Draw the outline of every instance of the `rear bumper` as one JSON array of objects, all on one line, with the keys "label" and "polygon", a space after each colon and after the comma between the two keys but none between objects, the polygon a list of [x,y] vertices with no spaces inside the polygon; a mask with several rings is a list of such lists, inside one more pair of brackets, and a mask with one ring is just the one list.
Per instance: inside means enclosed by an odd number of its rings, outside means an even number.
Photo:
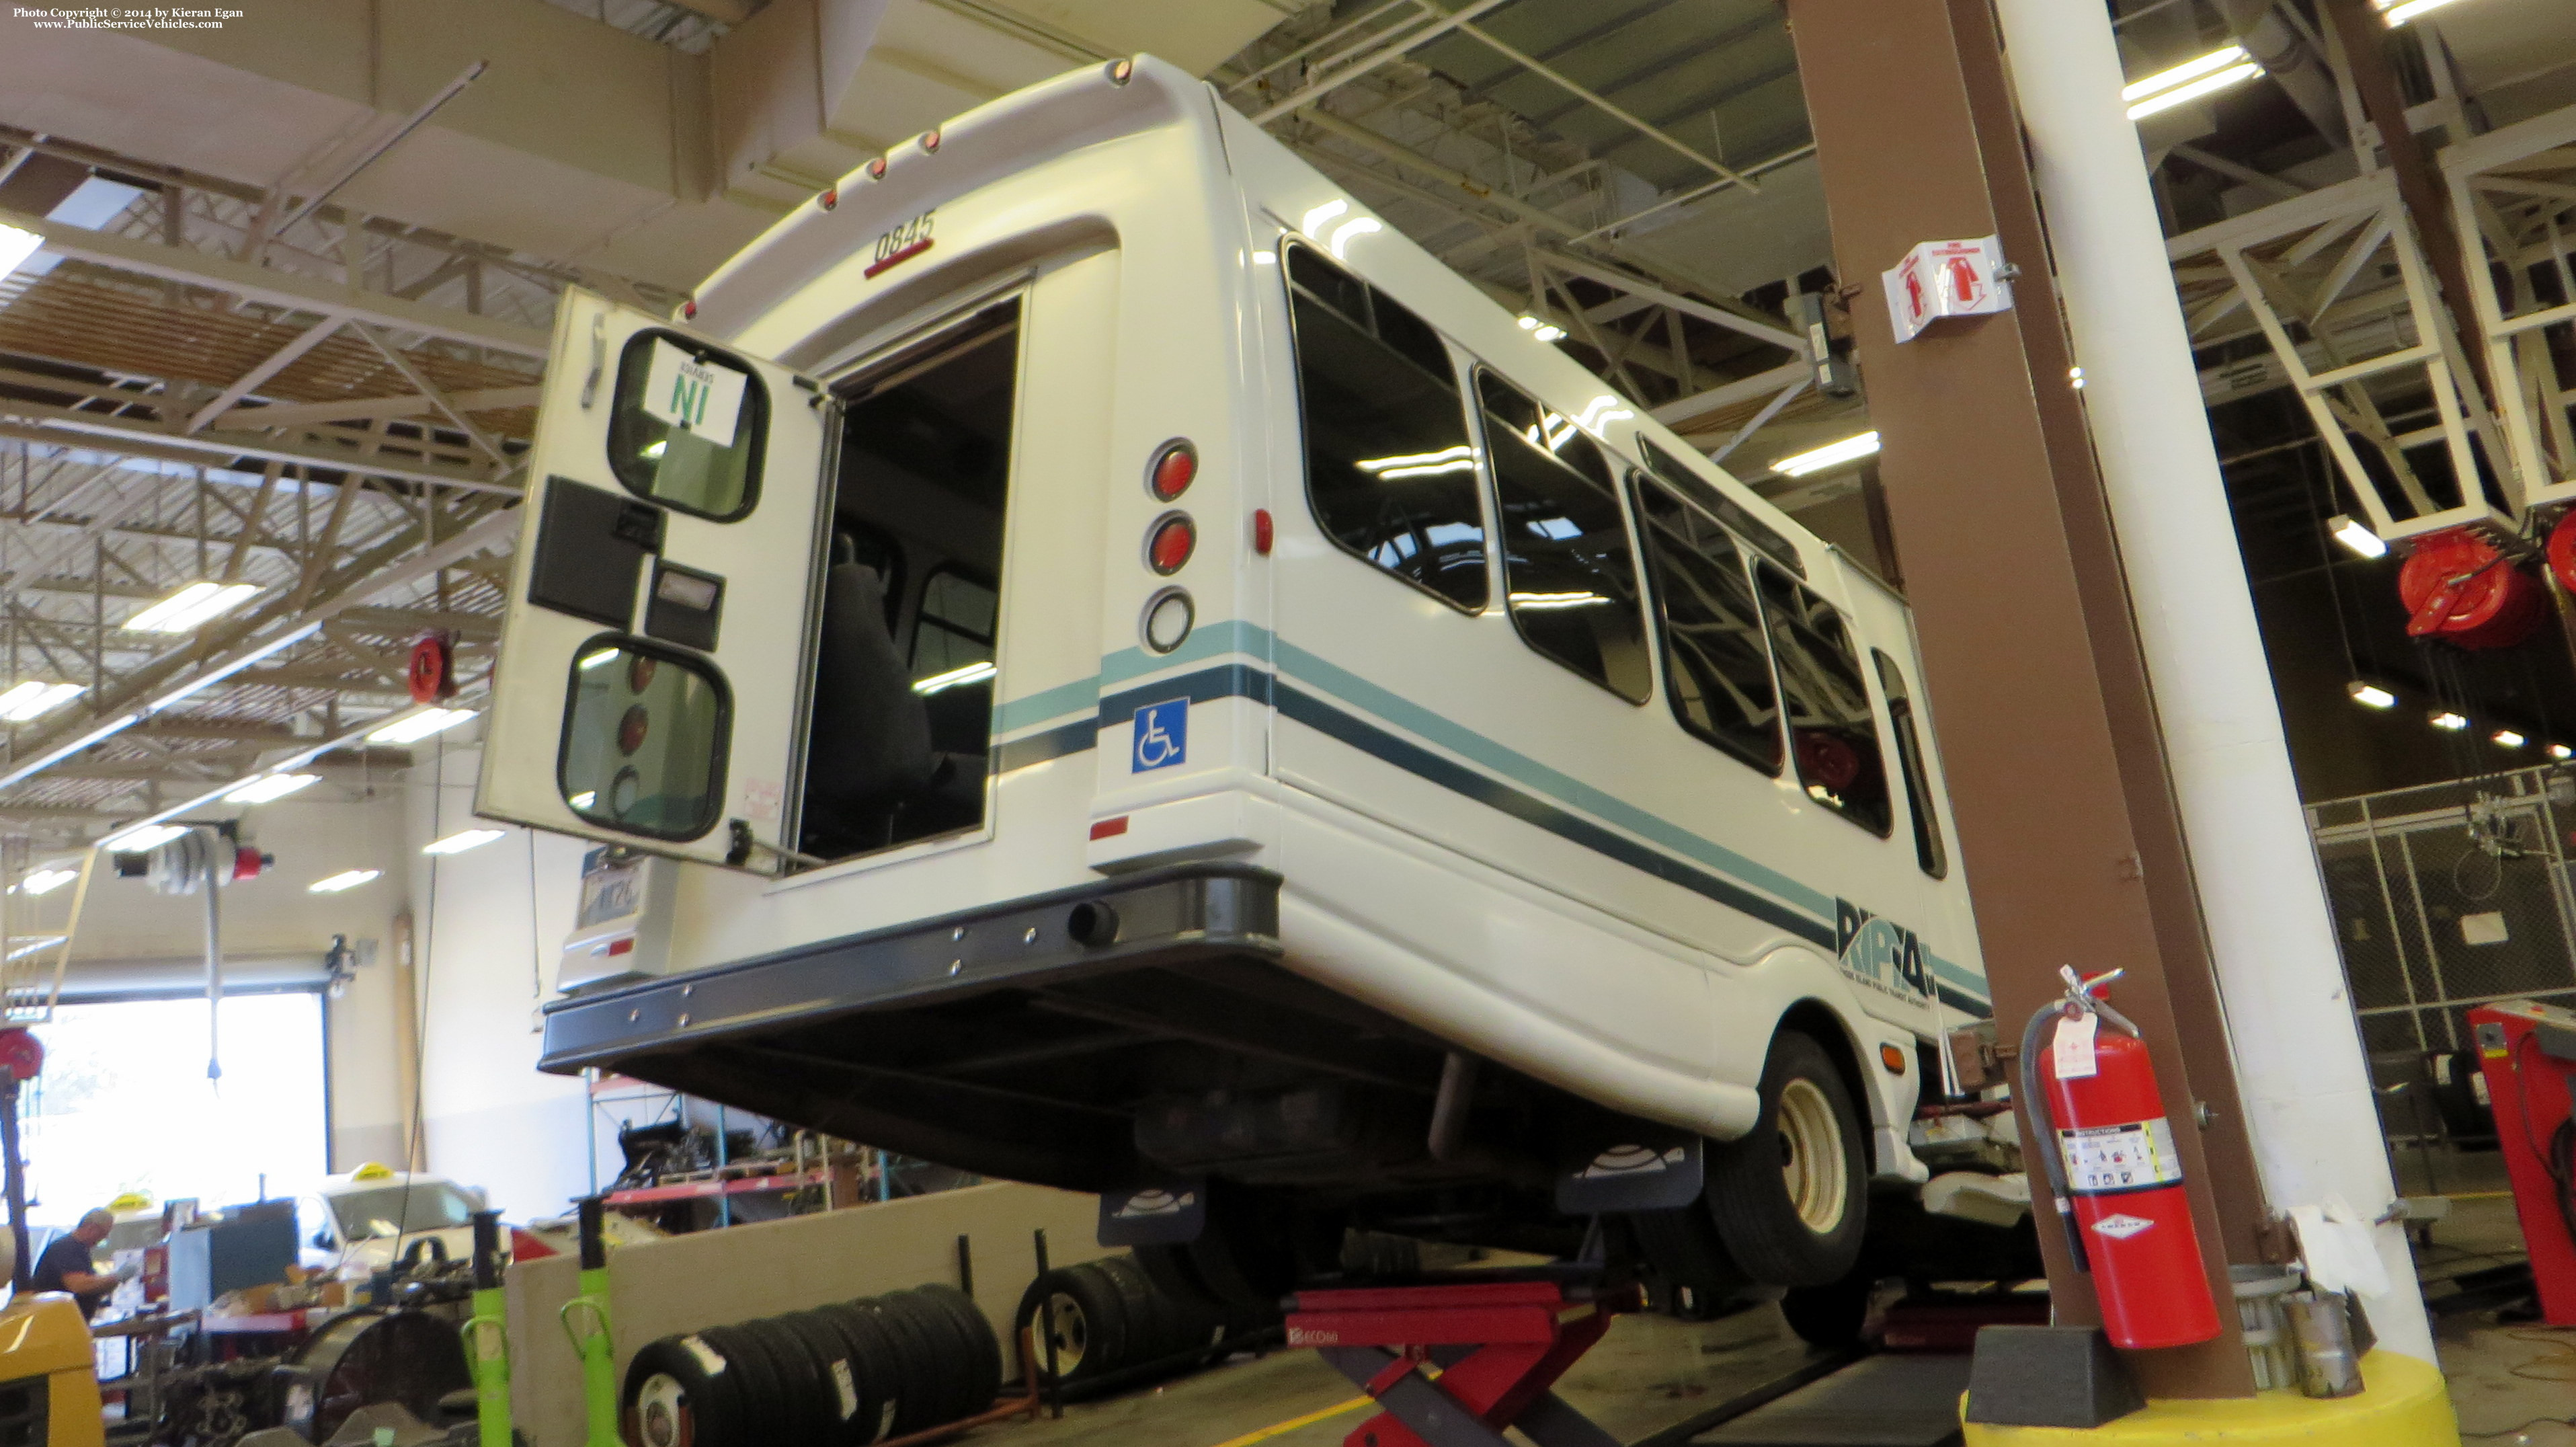
[{"label": "rear bumper", "polygon": [[[1180,966],[1215,957],[1278,959],[1279,875],[1252,866],[1208,863],[1143,872],[783,951],[776,954],[555,1002],[546,1006],[540,1069],[567,1074],[591,1067],[626,1069],[637,1056],[681,1053],[818,1026],[865,1013],[947,1006],[981,994],[1068,984],[1094,974]],[[1095,929],[1093,944],[1074,937],[1084,922]],[[1103,907],[1111,917],[1105,940],[1098,932]]]}]

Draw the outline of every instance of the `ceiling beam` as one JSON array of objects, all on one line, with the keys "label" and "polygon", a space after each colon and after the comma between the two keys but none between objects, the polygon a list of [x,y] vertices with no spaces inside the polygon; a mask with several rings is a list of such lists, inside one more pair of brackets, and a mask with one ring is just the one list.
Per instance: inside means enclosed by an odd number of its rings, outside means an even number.
[{"label": "ceiling beam", "polygon": [[0,223],[39,235],[46,251],[123,271],[219,290],[247,300],[322,316],[344,316],[403,331],[543,360],[551,341],[544,331],[366,289],[338,284],[224,258],[189,248],[142,241],[0,208]]},{"label": "ceiling beam", "polygon": [[[343,421],[404,418],[428,414],[436,408],[429,396],[406,396],[311,403],[293,403],[234,407],[214,420],[217,424],[234,429],[309,426]],[[448,394],[448,401],[463,411],[476,412],[535,407],[541,399],[542,389],[538,384],[525,386],[463,391]]]}]

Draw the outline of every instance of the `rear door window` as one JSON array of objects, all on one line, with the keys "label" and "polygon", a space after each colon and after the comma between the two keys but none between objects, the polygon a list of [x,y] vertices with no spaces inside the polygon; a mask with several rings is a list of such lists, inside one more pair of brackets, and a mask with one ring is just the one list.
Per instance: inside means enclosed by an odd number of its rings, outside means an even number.
[{"label": "rear door window", "polygon": [[756,372],[723,352],[672,331],[637,332],[621,349],[608,445],[609,462],[618,480],[635,495],[718,521],[731,521],[748,513],[757,500],[768,405],[766,390]]},{"label": "rear door window", "polygon": [[1479,611],[1488,600],[1485,524],[1476,482],[1474,455],[1453,367],[1435,331],[1400,305],[1300,245],[1287,250],[1310,503],[1319,526],[1345,550],[1464,611]]},{"label": "rear door window", "polygon": [[1508,604],[1514,624],[1530,647],[1634,703],[1650,696],[1652,681],[1634,565],[1626,523],[1607,456],[1569,417],[1543,407],[1493,374],[1479,371],[1478,386],[1495,489]]},{"label": "rear door window", "polygon": [[1689,732],[1767,774],[1778,774],[1782,752],[1777,690],[1751,578],[1735,539],[1706,513],[1655,481],[1632,475],[1638,499],[1645,556],[1661,628],[1667,694],[1676,719]]},{"label": "rear door window", "polygon": [[585,820],[614,829],[662,839],[691,840],[712,829],[721,806],[722,777],[715,763],[725,752],[731,714],[725,688],[714,670],[682,652],[651,649],[639,641],[606,636],[576,659],[570,682],[560,766],[560,789],[567,804]]},{"label": "rear door window", "polygon": [[1947,877],[1946,845],[1936,811],[1924,746],[1904,675],[1895,660],[1883,651],[1873,650],[1873,657],[1887,704],[1921,871],[1935,879]]},{"label": "rear door window", "polygon": [[1810,796],[1857,825],[1883,836],[1891,830],[1891,805],[1876,721],[1859,660],[1845,618],[1821,596],[1766,562],[1756,567],[1787,719],[1789,742],[1801,785]]}]

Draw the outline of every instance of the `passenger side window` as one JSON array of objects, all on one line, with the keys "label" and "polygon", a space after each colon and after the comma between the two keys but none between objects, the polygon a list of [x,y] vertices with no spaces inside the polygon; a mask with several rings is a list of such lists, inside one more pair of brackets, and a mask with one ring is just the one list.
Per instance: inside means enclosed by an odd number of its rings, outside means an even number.
[{"label": "passenger side window", "polygon": [[1875,719],[1858,658],[1845,621],[1825,599],[1766,562],[1757,566],[1761,596],[1787,716],[1790,744],[1801,784],[1809,795],[1851,821],[1884,837],[1891,829],[1891,805]]},{"label": "passenger side window", "polygon": [[1921,870],[1935,879],[1947,877],[1946,849],[1934,802],[1926,757],[1904,676],[1895,661],[1883,651],[1873,650],[1873,658],[1887,703]]},{"label": "passenger side window", "polygon": [[1300,245],[1287,250],[1310,500],[1318,524],[1343,548],[1464,611],[1479,612],[1488,600],[1485,529],[1464,411],[1446,349],[1429,326],[1384,295]]},{"label": "passenger side window", "polygon": [[1804,579],[1805,565],[1793,543],[1738,502],[1728,497],[1648,438],[1640,436],[1636,439],[1652,475],[1707,510],[1759,553]]},{"label": "passenger side window", "polygon": [[1734,539],[1712,518],[1658,483],[1633,474],[1650,585],[1661,624],[1667,695],[1675,717],[1686,730],[1767,774],[1778,775],[1782,752],[1777,689],[1747,566]]},{"label": "passenger side window", "polygon": [[1514,623],[1529,646],[1632,702],[1643,703],[1653,688],[1629,535],[1606,454],[1568,417],[1546,409],[1490,373],[1478,372],[1478,386],[1496,495],[1507,599]]}]

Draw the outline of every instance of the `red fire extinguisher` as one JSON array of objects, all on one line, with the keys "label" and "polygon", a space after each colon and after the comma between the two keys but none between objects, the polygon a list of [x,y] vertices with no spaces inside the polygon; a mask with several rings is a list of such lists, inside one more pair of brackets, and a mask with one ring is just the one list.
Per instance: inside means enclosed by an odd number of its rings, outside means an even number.
[{"label": "red fire extinguisher", "polygon": [[2106,1332],[2114,1345],[2128,1349],[2164,1348],[2211,1340],[2221,1331],[2193,1222],[2173,1133],[2163,1107],[2146,1046],[2134,1026],[2095,994],[2123,971],[2081,980],[2068,968],[2069,992],[2034,1015],[2023,1041],[2021,1073],[2038,1138],[2054,1143],[2046,1173],[2067,1227],[2074,1263],[2094,1277]]}]

